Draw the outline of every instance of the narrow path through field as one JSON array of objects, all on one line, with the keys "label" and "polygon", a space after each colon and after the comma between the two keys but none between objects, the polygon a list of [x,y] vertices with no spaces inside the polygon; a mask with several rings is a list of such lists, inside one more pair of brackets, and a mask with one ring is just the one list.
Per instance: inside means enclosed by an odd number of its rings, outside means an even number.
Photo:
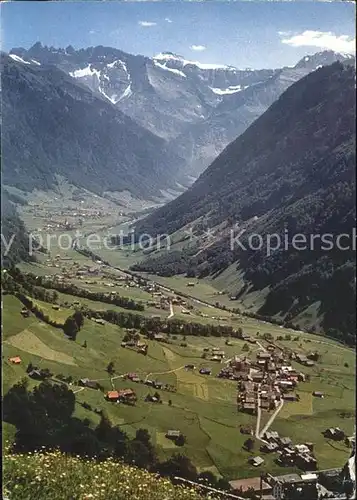
[{"label": "narrow path through field", "polygon": [[256,425],[255,436],[258,440],[260,437],[260,428],[261,416],[260,397],[260,384],[258,385],[257,402],[257,418]]},{"label": "narrow path through field", "polygon": [[158,372],[152,373],[147,374],[145,378],[145,382],[146,382],[149,376],[154,375],[162,375],[175,372],[180,370],[186,367],[184,365],[177,368],[170,370],[162,372]]},{"label": "narrow path through field", "polygon": [[276,417],[283,407],[284,405],[284,400],[282,399],[279,404],[279,405],[270,418],[265,426],[259,434],[259,438],[261,439],[261,438],[269,429],[273,423]]},{"label": "narrow path through field", "polygon": [[258,340],[257,343],[262,350],[266,352],[267,350]]},{"label": "narrow path through field", "polygon": [[74,394],[78,393],[84,390],[86,388],[84,387],[80,387],[79,389],[71,391],[74,393],[72,394]]},{"label": "narrow path through field", "polygon": [[174,311],[172,302],[170,302],[170,315],[169,313],[168,319],[172,318],[174,315]]}]

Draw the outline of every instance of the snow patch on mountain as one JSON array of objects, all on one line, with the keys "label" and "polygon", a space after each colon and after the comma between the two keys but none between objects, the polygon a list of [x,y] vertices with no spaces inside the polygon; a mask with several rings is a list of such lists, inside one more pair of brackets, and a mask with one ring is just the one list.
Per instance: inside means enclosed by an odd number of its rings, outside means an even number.
[{"label": "snow patch on mountain", "polygon": [[154,65],[159,68],[170,72],[183,77],[186,78],[188,77],[181,71],[176,69],[170,68],[169,68],[164,64],[162,64],[154,60]]},{"label": "snow patch on mountain", "polygon": [[111,63],[107,64],[107,67],[110,68],[115,68],[119,63],[126,73],[128,73],[126,63],[121,60],[117,59],[119,60],[116,60]]},{"label": "snow patch on mountain", "polygon": [[81,78],[83,77],[97,75],[98,79],[100,78],[100,71],[97,70],[93,68],[92,69],[90,63],[87,67],[73,71],[74,72],[69,72],[70,76],[71,76],[75,78]]},{"label": "snow patch on mountain", "polygon": [[10,57],[17,62],[23,63],[24,64],[31,65],[31,63],[14,54],[9,54]]},{"label": "snow patch on mountain", "polygon": [[130,97],[132,95],[131,84],[130,82],[128,86],[129,87],[127,87],[122,95],[118,100],[119,101],[120,101],[125,98]]},{"label": "snow patch on mountain", "polygon": [[33,59],[31,59],[31,62],[35,64],[35,65],[42,66],[40,65],[42,64],[37,61]]},{"label": "snow patch on mountain", "polygon": [[229,86],[228,88],[224,89],[219,88],[209,87],[215,94],[220,95],[227,95],[237,93],[249,87],[247,86],[235,85],[237,86]]},{"label": "snow patch on mountain", "polygon": [[153,61],[173,61],[181,63],[183,67],[190,65],[196,66],[197,68],[205,70],[209,70],[222,69],[236,72],[237,70],[235,67],[224,65],[205,63],[201,63],[197,61],[186,60],[181,56],[176,55],[171,53],[167,53],[163,52],[153,57]]}]

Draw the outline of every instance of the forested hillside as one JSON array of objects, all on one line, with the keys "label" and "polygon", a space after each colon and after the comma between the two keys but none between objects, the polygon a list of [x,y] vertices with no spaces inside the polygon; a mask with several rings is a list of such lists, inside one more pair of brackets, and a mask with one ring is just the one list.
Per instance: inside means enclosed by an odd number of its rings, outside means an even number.
[{"label": "forested hillside", "polygon": [[[236,295],[269,287],[269,292],[259,313],[267,315],[284,314],[287,319],[292,319],[312,303],[320,302],[319,314],[323,316],[323,328],[336,336],[341,335],[350,342],[354,341],[355,308],[354,251],[352,245],[355,221],[355,73],[352,67],[344,68],[339,62],[319,69],[293,85],[241,136],[228,146],[187,192],[143,221],[136,228],[136,233],[146,232],[153,234],[172,233],[186,226],[192,229],[197,237],[194,245],[183,251],[153,256],[135,268],[163,274],[172,274],[186,272],[200,276],[216,276],[234,262],[237,270],[244,271],[244,284],[236,289]],[[242,250],[241,246],[232,244],[229,233],[232,228],[234,236],[245,230],[239,241],[246,245],[250,235],[257,233],[266,241],[267,235],[277,233],[283,241],[286,233],[291,236],[301,232],[309,242],[312,235],[332,234],[335,238],[334,244],[328,250],[318,237],[304,250],[280,247],[269,256],[265,245],[258,250]],[[214,235],[212,242],[203,244],[202,231],[209,228]],[[338,248],[336,237],[344,233],[348,234],[340,245],[347,249]]]}]

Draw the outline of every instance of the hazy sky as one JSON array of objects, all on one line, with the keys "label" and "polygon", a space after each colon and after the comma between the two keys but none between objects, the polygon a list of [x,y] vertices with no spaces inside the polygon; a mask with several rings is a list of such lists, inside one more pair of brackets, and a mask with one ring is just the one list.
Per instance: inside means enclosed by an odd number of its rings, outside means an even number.
[{"label": "hazy sky", "polygon": [[2,49],[8,51],[13,47],[29,47],[38,41],[50,46],[65,47],[70,44],[77,48],[99,45],[115,47],[131,53],[152,56],[163,51],[170,51],[189,59],[203,62],[228,64],[245,68],[277,67],[296,63],[302,56],[326,49],[352,53],[354,49],[355,26],[354,22],[355,8],[354,3],[342,2],[207,2],[183,2],[177,1],[155,2],[28,2],[5,2],[1,6],[2,28]]}]

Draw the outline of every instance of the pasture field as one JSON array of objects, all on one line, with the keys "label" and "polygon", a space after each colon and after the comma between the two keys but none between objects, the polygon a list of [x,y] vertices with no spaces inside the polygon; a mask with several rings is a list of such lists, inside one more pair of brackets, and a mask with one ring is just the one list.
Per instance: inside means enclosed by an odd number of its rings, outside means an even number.
[{"label": "pasture field", "polygon": [[[246,462],[251,455],[262,455],[266,461],[261,469],[276,474],[287,473],[295,469],[283,469],[274,463],[276,455],[261,454],[258,442],[250,454],[242,449],[246,437],[238,430],[241,425],[255,426],[256,417],[237,412],[236,403],[236,383],[215,377],[223,365],[202,357],[203,348],[218,347],[226,352],[225,362],[235,355],[255,356],[260,344],[247,344],[249,351],[242,349],[246,342],[230,338],[231,345],[226,345],[226,338],[216,337],[172,336],[172,345],[149,341],[148,356],[141,355],[120,345],[125,332],[119,327],[108,323],[101,325],[86,319],[75,342],[68,340],[61,329],[52,327],[38,320],[32,315],[24,319],[20,313],[22,305],[14,296],[5,295],[3,313],[3,392],[26,375],[26,366],[30,362],[37,366],[49,368],[55,377],[59,374],[74,377],[72,389],[76,394],[76,416],[88,419],[95,425],[99,418],[93,409],[104,408],[110,419],[132,436],[139,427],[147,428],[162,460],[177,451],[188,455],[200,470],[215,470],[229,479],[257,475],[257,470]],[[344,443],[330,442],[320,433],[328,427],[339,426],[348,434],[352,433],[354,420],[355,362],[353,350],[346,348],[327,338],[288,330],[249,318],[241,317],[243,331],[254,336],[259,332],[259,342],[263,347],[268,344],[261,338],[264,333],[270,333],[278,345],[306,353],[316,349],[321,357],[314,367],[308,368],[293,362],[294,366],[310,376],[309,381],[299,384],[297,391],[301,400],[296,403],[286,403],[271,427],[296,442],[311,441],[315,443],[315,452],[320,468],[339,466],[349,457],[349,450]],[[106,402],[101,391],[78,387],[75,381],[85,377],[100,381],[105,390],[131,387],[139,398],[135,407]],[[67,302],[73,306],[55,311],[50,304],[39,302],[52,318],[57,312],[63,319],[74,311],[73,302],[78,301],[94,309],[124,309],[99,302],[59,293],[58,303]],[[156,389],[120,378],[123,373],[136,372],[140,378],[160,381],[176,387],[176,392],[159,391],[162,404],[148,403],[143,400],[148,393],[153,394]],[[177,428],[186,436],[187,442],[183,447],[178,447],[164,436],[168,430]],[[115,373],[112,380],[105,369],[110,361],[114,361]],[[203,376],[197,371],[204,366],[212,368],[212,376]],[[21,365],[11,365],[7,358],[19,355],[22,360]],[[321,399],[311,396],[314,390],[324,391],[325,398]],[[192,372],[183,368],[187,364],[194,364],[197,368]],[[14,429],[6,425],[7,436],[13,436]],[[157,310],[147,309],[143,314],[158,314]],[[291,335],[290,340],[276,340],[287,334]],[[262,426],[269,416],[263,412]],[[192,321],[192,316],[185,316],[185,321]],[[83,403],[89,404],[91,409],[84,408]],[[39,383],[31,380],[30,386]],[[166,317],[169,311],[161,311]],[[82,347],[85,340],[88,348]],[[188,347],[181,346],[184,341]]]}]

